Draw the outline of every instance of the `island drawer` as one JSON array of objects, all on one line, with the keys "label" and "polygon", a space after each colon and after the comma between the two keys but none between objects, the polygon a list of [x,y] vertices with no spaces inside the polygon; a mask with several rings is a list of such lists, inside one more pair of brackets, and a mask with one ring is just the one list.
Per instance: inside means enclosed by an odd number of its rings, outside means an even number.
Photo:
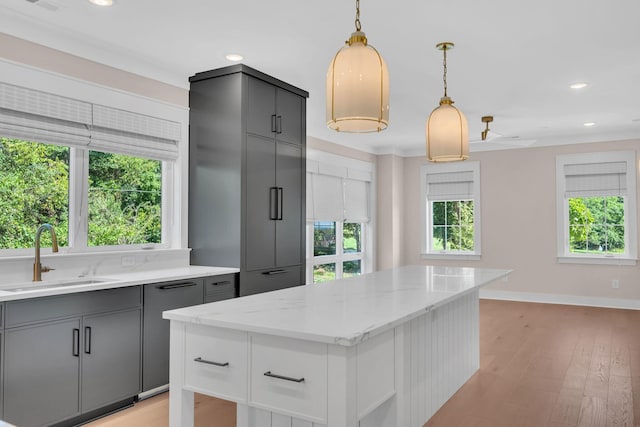
[{"label": "island drawer", "polygon": [[255,334],[251,336],[251,376],[250,405],[267,409],[291,416],[325,424],[327,417],[327,396],[328,350],[326,344],[317,343],[286,338]]},{"label": "island drawer", "polygon": [[217,397],[238,402],[247,402],[247,364],[248,344],[247,333],[227,329],[196,325],[187,325],[186,329],[185,352],[185,388]]}]

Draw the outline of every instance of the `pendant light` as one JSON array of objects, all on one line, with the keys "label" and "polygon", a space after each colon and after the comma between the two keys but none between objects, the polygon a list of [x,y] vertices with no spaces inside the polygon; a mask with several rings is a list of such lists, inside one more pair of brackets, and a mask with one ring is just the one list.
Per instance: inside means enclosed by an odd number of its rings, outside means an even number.
[{"label": "pendant light", "polygon": [[444,69],[443,82],[444,80],[444,95],[440,100],[440,106],[433,110],[429,117],[426,125],[427,155],[429,161],[436,162],[446,162],[466,160],[469,156],[468,137],[468,128],[466,118],[457,108],[453,106],[454,101],[447,96],[447,83],[446,79],[447,71],[447,51],[452,49],[454,44],[450,42],[444,42],[436,45],[437,49],[442,50],[444,57],[443,65]]},{"label": "pendant light", "polygon": [[368,44],[365,33],[361,31],[359,0],[356,0],[356,14],[355,25],[356,31],[352,33],[345,46],[338,51],[329,65],[326,82],[326,118],[328,127],[339,132],[378,132],[387,128],[389,121],[389,94],[388,71],[384,60],[375,48]]}]

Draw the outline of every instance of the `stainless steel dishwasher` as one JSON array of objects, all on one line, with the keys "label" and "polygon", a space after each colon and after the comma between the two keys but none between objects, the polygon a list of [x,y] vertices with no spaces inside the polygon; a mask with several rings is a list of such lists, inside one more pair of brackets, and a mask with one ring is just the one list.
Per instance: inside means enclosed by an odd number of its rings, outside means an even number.
[{"label": "stainless steel dishwasher", "polygon": [[162,312],[168,310],[201,304],[204,302],[204,278],[184,280],[150,284],[144,285],[143,342],[143,364],[142,375],[143,393],[168,384],[169,380],[169,321],[162,318]]}]

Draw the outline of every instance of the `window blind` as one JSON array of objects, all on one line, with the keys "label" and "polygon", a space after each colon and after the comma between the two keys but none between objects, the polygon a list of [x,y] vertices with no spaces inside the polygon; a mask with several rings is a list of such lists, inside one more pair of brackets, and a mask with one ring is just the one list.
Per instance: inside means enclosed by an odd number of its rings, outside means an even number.
[{"label": "window blind", "polygon": [[91,148],[96,150],[143,157],[159,160],[175,160],[178,156],[178,142],[180,138],[180,124],[175,122],[99,105],[93,105],[93,124],[91,134]]},{"label": "window blind", "polygon": [[178,144],[181,138],[181,128],[180,123],[72,99],[57,95],[0,82],[0,136],[45,143],[97,150],[143,157],[159,160],[175,160],[178,156]]},{"label": "window blind", "polygon": [[457,171],[453,172],[427,173],[427,181],[427,196],[429,200],[456,200],[473,199],[474,195],[474,177],[473,171]]},{"label": "window blind", "polygon": [[627,165],[625,161],[617,161],[615,162],[589,163],[577,164],[567,164],[564,166],[565,182],[565,197],[569,198],[580,197],[595,197],[618,196],[626,195],[627,191]]},{"label": "window blind", "polygon": [[342,221],[344,218],[344,201],[342,179],[338,177],[319,174],[312,174],[312,183],[313,201],[310,207],[308,204],[307,210],[311,207],[312,211],[308,215],[309,219],[316,221]]},{"label": "window blind", "polygon": [[347,222],[368,222],[370,218],[369,213],[369,182],[350,179],[344,179],[344,220]]},{"label": "window blind", "polygon": [[56,95],[7,84],[0,82],[0,136],[31,141],[60,145],[65,145],[85,148],[90,143],[91,104]]}]

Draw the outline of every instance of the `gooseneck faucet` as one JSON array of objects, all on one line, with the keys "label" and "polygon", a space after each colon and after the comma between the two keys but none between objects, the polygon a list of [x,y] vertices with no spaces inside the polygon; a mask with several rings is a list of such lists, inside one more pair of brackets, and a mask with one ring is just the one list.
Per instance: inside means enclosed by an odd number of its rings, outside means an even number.
[{"label": "gooseneck faucet", "polygon": [[33,281],[42,281],[41,273],[50,271],[54,269],[47,267],[42,267],[40,259],[40,240],[41,234],[45,229],[49,230],[51,235],[52,245],[52,252],[58,252],[58,248],[57,239],[54,229],[50,224],[45,223],[38,228],[35,235],[35,259],[33,269]]}]

